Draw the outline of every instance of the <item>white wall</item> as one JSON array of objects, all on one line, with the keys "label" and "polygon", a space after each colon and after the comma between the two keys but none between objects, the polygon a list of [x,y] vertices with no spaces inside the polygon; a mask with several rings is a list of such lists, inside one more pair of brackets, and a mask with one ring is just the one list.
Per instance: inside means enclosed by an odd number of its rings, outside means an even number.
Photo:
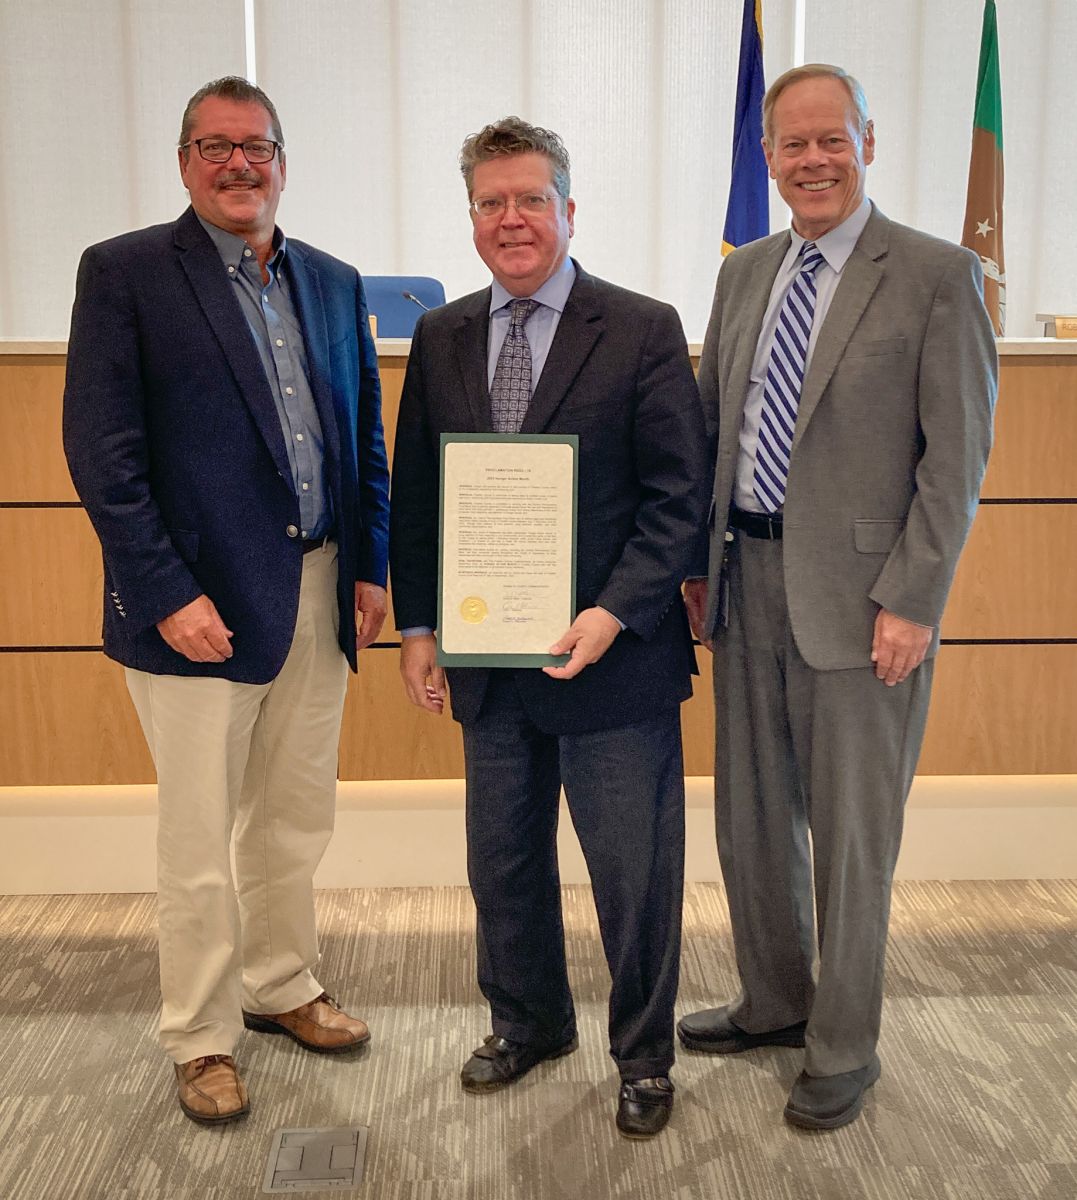
[{"label": "white wall", "polygon": [[[1077,776],[917,776],[906,812],[902,849],[895,871],[898,879],[1032,879],[1073,878],[1077,837]],[[0,894],[149,892],[155,890],[156,788],[152,785],[0,788]],[[332,888],[466,885],[463,780],[340,782],[335,835],[314,880],[317,887]],[[720,879],[714,836],[713,779],[690,776],[686,781],[686,883]],[[589,875],[563,801],[558,831],[559,869],[562,883],[586,883]]]}]

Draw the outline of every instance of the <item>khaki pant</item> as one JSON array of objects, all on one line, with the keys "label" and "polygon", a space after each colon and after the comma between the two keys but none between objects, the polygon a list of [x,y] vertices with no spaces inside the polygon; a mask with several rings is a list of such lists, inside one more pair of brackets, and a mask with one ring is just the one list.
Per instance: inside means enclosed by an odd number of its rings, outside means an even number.
[{"label": "khaki pant", "polygon": [[[318,959],[311,879],[331,836],[334,818],[339,733],[348,666],[337,642],[336,548],[331,544],[304,557],[297,625],[291,649],[277,678],[264,685],[126,671],[128,686],[158,772],[158,902],[162,1011],[159,1041],[177,1063],[210,1054],[230,1054],[242,1029],[242,1009],[276,1013],[299,1007],[323,991],[314,974]],[[229,846],[234,827],[237,879],[233,882]]]}]

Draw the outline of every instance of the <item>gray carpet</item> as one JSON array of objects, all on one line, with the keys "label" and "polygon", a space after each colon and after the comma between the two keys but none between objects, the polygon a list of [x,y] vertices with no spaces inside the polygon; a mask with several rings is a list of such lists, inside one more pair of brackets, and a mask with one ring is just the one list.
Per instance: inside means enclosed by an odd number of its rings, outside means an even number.
[{"label": "gray carpet", "polygon": [[[612,1127],[617,1078],[605,1050],[606,973],[589,893],[580,887],[564,891],[570,965],[580,1016],[581,1050],[493,1096],[465,1097],[456,1083],[460,1064],[488,1028],[473,978],[473,908],[464,889],[411,889],[325,892],[319,898],[324,957],[323,982],[373,1027],[373,1046],[360,1057],[313,1057],[285,1039],[247,1033],[236,1052],[253,1100],[248,1119],[216,1130],[194,1126],[176,1108],[170,1069],[155,1047],[156,967],[152,896],[0,898],[0,1197],[4,1200],[158,1200],[258,1196],[272,1132],[283,1127],[366,1125],[371,1128],[364,1184],[357,1191],[317,1193],[387,1200],[717,1200],[1074,1200],[1077,1193],[1077,883],[902,883],[895,895],[881,1054],[884,1070],[858,1123],[824,1136],[796,1131],[781,1122],[781,1108],[799,1068],[799,1051],[770,1049],[731,1059],[682,1054],[675,1071],[678,1105],[668,1132],[649,1144],[619,1140]],[[725,896],[718,885],[695,885],[687,891],[681,1012],[727,999],[734,977]]]}]

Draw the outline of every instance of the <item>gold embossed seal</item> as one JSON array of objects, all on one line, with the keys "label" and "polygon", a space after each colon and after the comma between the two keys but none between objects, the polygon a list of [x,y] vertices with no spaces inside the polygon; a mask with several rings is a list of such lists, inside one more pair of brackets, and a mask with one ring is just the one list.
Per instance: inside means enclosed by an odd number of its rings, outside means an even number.
[{"label": "gold embossed seal", "polygon": [[469,596],[462,601],[460,607],[460,613],[463,620],[470,624],[479,624],[485,620],[489,612],[488,605],[481,597]]}]

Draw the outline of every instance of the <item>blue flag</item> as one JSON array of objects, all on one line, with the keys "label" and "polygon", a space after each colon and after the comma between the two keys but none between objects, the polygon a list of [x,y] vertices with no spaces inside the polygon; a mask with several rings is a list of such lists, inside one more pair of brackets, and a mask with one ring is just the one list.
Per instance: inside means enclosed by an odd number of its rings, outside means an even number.
[{"label": "blue flag", "polygon": [[765,91],[762,52],[761,0],[744,0],[733,137],[731,181],[723,237],[722,254],[726,255],[737,247],[767,235],[769,230],[768,174],[761,144],[762,132],[762,104]]}]

